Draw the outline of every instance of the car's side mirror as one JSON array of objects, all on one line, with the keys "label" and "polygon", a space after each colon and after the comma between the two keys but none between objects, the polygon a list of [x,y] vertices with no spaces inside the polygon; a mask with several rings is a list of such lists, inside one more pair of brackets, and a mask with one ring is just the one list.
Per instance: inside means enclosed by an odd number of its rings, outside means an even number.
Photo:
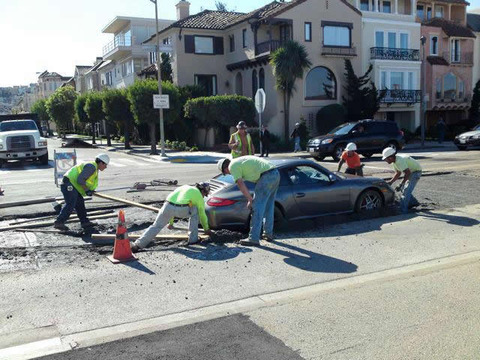
[{"label": "car's side mirror", "polygon": [[352,129],[351,134],[358,134],[358,130],[353,130]]},{"label": "car's side mirror", "polygon": [[337,179],[335,175],[331,174],[329,174],[329,179],[331,183],[335,182]]}]

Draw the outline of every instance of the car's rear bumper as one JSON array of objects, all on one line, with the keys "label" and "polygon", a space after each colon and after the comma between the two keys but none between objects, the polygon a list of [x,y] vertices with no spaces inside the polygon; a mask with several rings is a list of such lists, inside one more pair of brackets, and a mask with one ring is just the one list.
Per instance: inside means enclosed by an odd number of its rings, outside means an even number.
[{"label": "car's rear bumper", "polygon": [[211,206],[207,204],[205,208],[209,224],[212,229],[220,229],[226,227],[247,227],[250,215],[250,210],[246,206],[246,202],[240,201],[232,205],[219,207]]},{"label": "car's rear bumper", "polygon": [[454,138],[454,144],[458,146],[480,146],[480,139],[475,139],[471,138],[463,139],[456,138],[455,140]]},{"label": "car's rear bumper", "polygon": [[19,152],[11,151],[4,151],[0,152],[0,159],[5,160],[15,160],[34,159],[45,155],[49,153],[47,148],[39,148],[37,149],[33,149],[26,151]]},{"label": "car's rear bumper", "polygon": [[329,144],[322,144],[318,145],[307,145],[307,152],[309,152],[312,156],[317,157],[324,156],[328,156],[332,154],[333,152],[333,146]]}]

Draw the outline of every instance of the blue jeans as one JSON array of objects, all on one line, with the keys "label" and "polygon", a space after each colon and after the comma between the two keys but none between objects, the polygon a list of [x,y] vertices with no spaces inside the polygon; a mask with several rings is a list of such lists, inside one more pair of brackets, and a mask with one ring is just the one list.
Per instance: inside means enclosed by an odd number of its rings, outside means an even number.
[{"label": "blue jeans", "polygon": [[302,150],[300,144],[300,137],[295,137],[294,139],[295,145],[294,149],[295,153],[296,151],[300,151]]},{"label": "blue jeans", "polygon": [[85,204],[83,197],[73,186],[69,181],[64,179],[64,180],[60,188],[64,198],[65,202],[58,217],[57,216],[56,222],[63,223],[67,221],[74,209],[76,210],[79,219],[82,224],[88,222],[86,209]]},{"label": "blue jeans", "polygon": [[403,214],[408,213],[408,209],[411,202],[414,206],[414,204],[418,204],[418,200],[413,196],[414,189],[422,174],[422,171],[418,171],[411,173],[410,177],[405,186],[402,194],[401,199],[400,207]]},{"label": "blue jeans", "polygon": [[273,237],[274,217],[275,199],[280,180],[280,175],[277,169],[274,169],[262,174],[255,187],[253,204],[252,205],[252,213],[249,238],[251,241],[258,242],[260,239],[262,224],[266,236]]}]

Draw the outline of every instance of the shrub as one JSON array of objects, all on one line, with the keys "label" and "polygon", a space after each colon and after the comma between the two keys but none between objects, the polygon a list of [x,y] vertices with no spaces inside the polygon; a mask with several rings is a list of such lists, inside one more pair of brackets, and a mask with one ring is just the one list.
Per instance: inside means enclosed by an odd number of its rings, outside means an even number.
[{"label": "shrub", "polygon": [[344,106],[340,104],[332,104],[324,107],[317,112],[316,119],[316,128],[318,134],[325,134],[329,131],[333,129],[337,126],[345,122],[346,118],[346,110]]}]

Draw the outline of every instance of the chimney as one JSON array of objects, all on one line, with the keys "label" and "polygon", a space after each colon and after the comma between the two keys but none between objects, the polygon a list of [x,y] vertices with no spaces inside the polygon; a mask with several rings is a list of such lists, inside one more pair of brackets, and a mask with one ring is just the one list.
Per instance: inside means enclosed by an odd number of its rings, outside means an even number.
[{"label": "chimney", "polygon": [[189,2],[185,0],[181,0],[176,6],[177,12],[177,21],[181,20],[189,16],[190,15],[189,12],[190,3]]},{"label": "chimney", "polygon": [[96,59],[94,63],[94,65],[96,65],[102,61],[103,61],[103,57],[96,57]]}]

